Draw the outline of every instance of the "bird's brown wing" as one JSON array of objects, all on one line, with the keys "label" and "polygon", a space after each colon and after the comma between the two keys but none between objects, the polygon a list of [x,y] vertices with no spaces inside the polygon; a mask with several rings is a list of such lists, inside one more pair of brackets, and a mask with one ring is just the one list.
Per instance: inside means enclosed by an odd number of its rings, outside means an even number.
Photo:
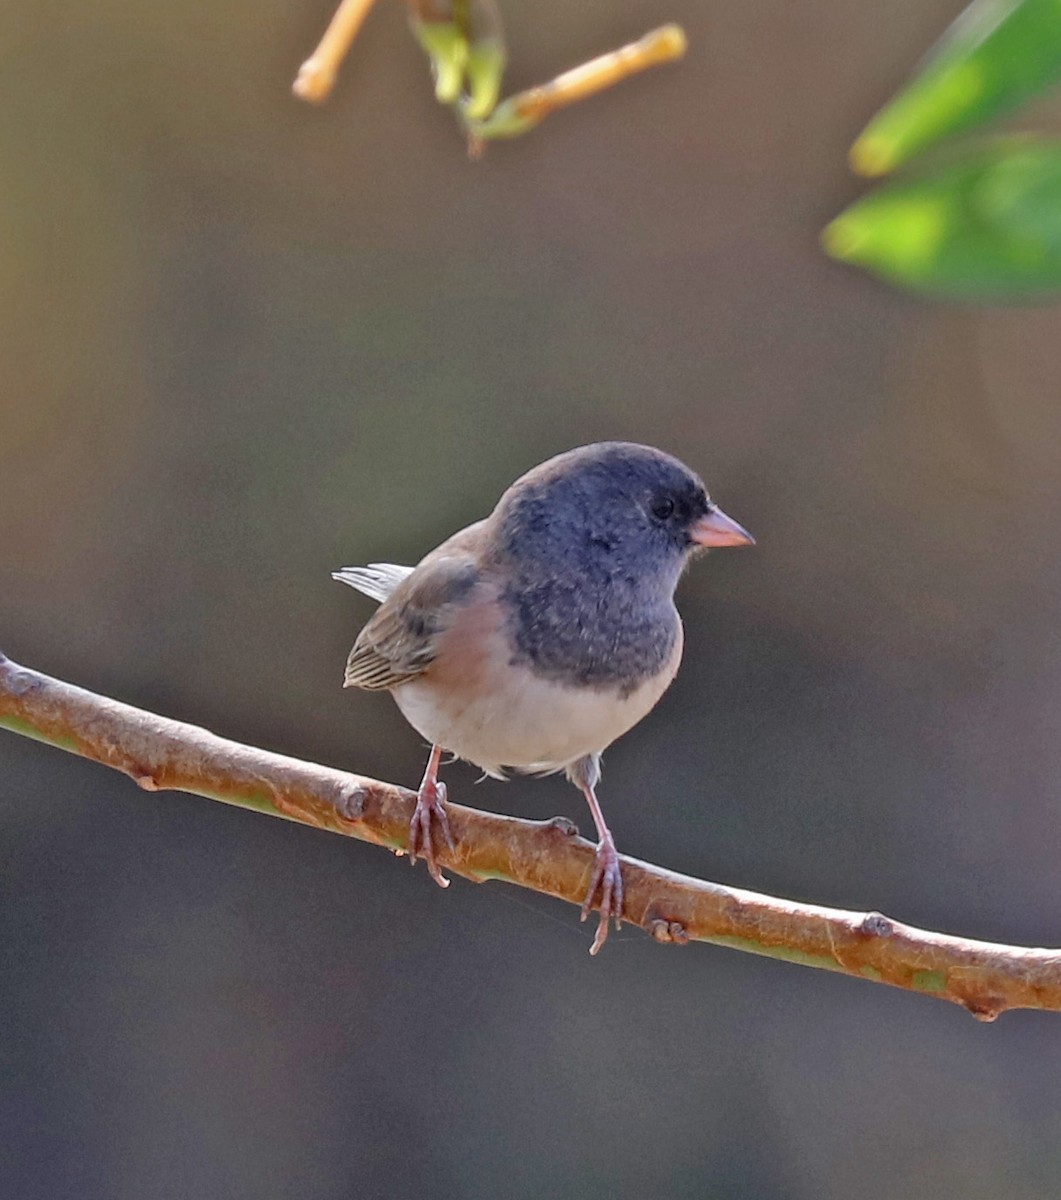
[{"label": "bird's brown wing", "polygon": [[438,638],[448,627],[463,601],[470,596],[479,579],[476,557],[465,545],[465,540],[475,542],[474,533],[479,526],[473,526],[456,535],[426,557],[395,589],[360,632],[347,663],[344,686],[373,690],[386,690],[415,678],[427,668],[435,658]]}]

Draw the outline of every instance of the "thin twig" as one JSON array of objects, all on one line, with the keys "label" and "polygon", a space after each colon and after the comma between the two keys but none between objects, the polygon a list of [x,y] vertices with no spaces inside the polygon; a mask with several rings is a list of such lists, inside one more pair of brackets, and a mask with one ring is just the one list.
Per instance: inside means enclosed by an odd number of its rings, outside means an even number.
[{"label": "thin twig", "polygon": [[539,120],[561,108],[613,86],[635,73],[681,58],[687,49],[686,35],[678,25],[670,24],[649,32],[635,42],[607,53],[563,73],[550,82],[531,89],[512,100],[521,117]]},{"label": "thin twig", "polygon": [[669,24],[648,32],[636,41],[568,70],[547,83],[533,87],[506,99],[483,121],[468,121],[469,135],[477,141],[518,136],[527,132],[553,112],[612,87],[632,75],[656,66],[680,59],[687,49],[686,35],[679,25]]},{"label": "thin twig", "polygon": [[[876,913],[848,912],[792,902],[706,882],[624,857],[625,918],[662,942],[706,941],[920,992],[960,1004],[982,1020],[992,1020],[1009,1007],[1061,1011],[1061,951],[1000,945],[914,929]],[[121,770],[149,790],[177,789],[272,814],[398,850],[404,849],[415,795],[406,789],[227,741],[197,727],[163,718],[56,680],[0,657],[0,726]],[[447,869],[472,880],[502,879],[579,905],[594,862],[594,849],[566,819],[532,822],[470,809],[451,802],[448,807],[456,848],[439,847],[438,858]]]},{"label": "thin twig", "polygon": [[369,11],[377,0],[342,0],[315,51],[302,65],[291,89],[297,97],[312,103],[323,103],[333,90],[340,66]]}]

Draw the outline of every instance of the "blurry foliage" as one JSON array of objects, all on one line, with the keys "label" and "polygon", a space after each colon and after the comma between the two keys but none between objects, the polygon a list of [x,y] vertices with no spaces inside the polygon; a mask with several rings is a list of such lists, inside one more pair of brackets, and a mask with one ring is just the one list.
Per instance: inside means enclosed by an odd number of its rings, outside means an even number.
[{"label": "blurry foliage", "polygon": [[1061,3],[1057,0],[975,0],[952,25],[926,62],[921,72],[874,117],[851,149],[851,163],[859,173],[872,176],[886,174],[938,140],[1015,109],[1028,98],[1061,79]]},{"label": "blurry foliage", "polygon": [[[536,127],[550,113],[608,88],[631,74],[683,57],[687,41],[681,28],[672,24],[651,31],[638,40],[573,68],[545,84],[517,93],[498,105],[502,79],[508,56],[501,16],[494,0],[407,0],[412,31],[430,61],[437,100],[453,110],[468,139],[470,155],[477,157],[489,139],[518,137]],[[335,83],[339,67],[376,0],[342,0],[316,51],[301,67],[292,89],[298,97],[318,104],[328,98]]]},{"label": "blurry foliage", "polygon": [[494,0],[468,0],[463,4],[433,0],[410,4],[410,24],[417,39],[430,59],[434,76],[436,97],[441,104],[458,106],[458,112],[469,121],[479,121],[488,116],[497,104],[507,53],[501,19]]},{"label": "blurry foliage", "polygon": [[833,257],[857,264],[893,282],[930,293],[963,298],[1022,299],[1054,291],[1061,285],[1061,143],[1015,136],[976,146],[877,189],[854,203],[828,226],[822,239]]},{"label": "blurry foliage", "polygon": [[[828,253],[909,289],[957,299],[1017,301],[1050,297],[1061,288],[1061,212],[1057,203],[1061,150],[1052,143],[1023,140],[969,147],[963,156],[931,160],[905,178],[859,200],[827,227],[822,240]],[[856,171],[871,176],[887,174],[941,140],[1010,110],[1061,78],[1061,0],[975,0],[948,31],[919,74],[877,114],[853,145],[849,158]],[[683,56],[687,43],[682,28],[672,24],[498,103],[508,55],[497,0],[406,0],[413,33],[430,60],[438,102],[452,109],[467,137],[470,154],[477,157],[488,140],[521,136],[554,111],[611,86],[631,74]],[[303,99],[321,102],[331,93],[341,63],[376,0],[342,0],[316,51],[302,66],[293,89]]]},{"label": "blurry foliage", "polygon": [[[1022,138],[969,147],[959,159],[948,156],[925,163],[916,172],[857,201],[827,228],[823,241],[829,253],[912,289],[966,299],[1034,299],[1061,290],[1061,185],[1061,150],[1056,143]],[[1061,2],[1057,0],[975,0],[948,31],[919,74],[876,115],[856,141],[850,155],[853,168],[865,175],[884,175],[942,139],[1009,111],[1061,79]]]}]

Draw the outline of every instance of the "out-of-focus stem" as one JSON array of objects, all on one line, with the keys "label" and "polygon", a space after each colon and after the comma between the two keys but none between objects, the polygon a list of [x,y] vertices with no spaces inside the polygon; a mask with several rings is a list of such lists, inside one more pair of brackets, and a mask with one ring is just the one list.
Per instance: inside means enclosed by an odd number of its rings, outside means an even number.
[{"label": "out-of-focus stem", "polygon": [[521,92],[503,101],[484,122],[469,122],[470,135],[476,140],[518,136],[532,128],[552,112],[602,91],[643,70],[682,58],[688,45],[684,31],[678,25],[670,24],[647,33],[636,41],[565,72],[549,82]]},{"label": "out-of-focus stem", "polygon": [[342,0],[315,51],[302,65],[292,87],[294,94],[304,100],[314,103],[321,103],[329,96],[335,85],[339,68],[375,0]]}]

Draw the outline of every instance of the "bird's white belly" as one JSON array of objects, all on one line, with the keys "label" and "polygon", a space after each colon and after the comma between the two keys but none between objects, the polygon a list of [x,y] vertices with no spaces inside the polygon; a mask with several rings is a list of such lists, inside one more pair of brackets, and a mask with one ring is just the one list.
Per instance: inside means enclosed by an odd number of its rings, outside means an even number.
[{"label": "bird's white belly", "polygon": [[524,667],[513,667],[505,663],[485,687],[448,688],[426,675],[395,688],[392,693],[404,716],[423,737],[494,775],[506,766],[526,771],[545,771],[561,768],[588,754],[599,753],[650,712],[673,678],[674,670],[667,670],[623,698],[618,692],[564,686],[538,677]]}]

